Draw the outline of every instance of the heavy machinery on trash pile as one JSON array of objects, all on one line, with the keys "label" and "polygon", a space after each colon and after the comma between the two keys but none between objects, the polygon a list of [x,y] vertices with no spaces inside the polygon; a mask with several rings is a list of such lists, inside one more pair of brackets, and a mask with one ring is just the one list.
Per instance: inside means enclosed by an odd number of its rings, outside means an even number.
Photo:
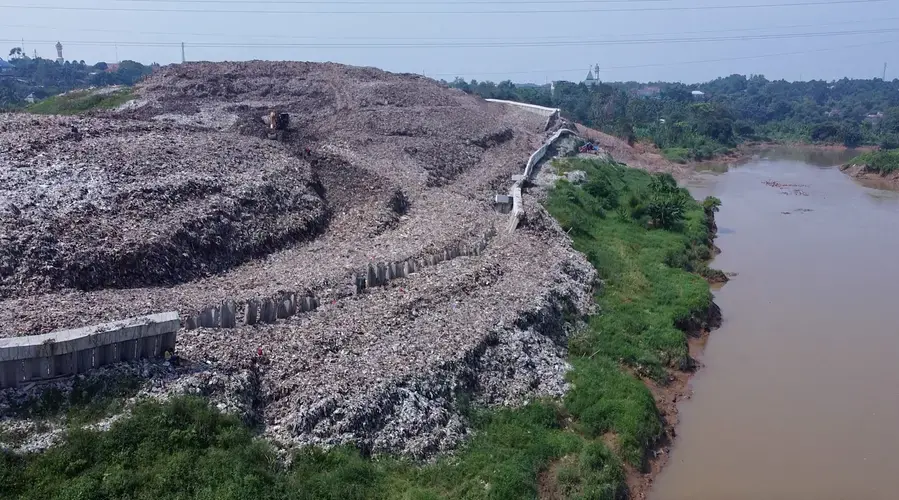
[{"label": "heavy machinery on trash pile", "polygon": [[287,112],[271,111],[266,120],[265,120],[269,126],[269,129],[267,135],[270,140],[283,140],[285,131],[288,129],[290,117]]}]

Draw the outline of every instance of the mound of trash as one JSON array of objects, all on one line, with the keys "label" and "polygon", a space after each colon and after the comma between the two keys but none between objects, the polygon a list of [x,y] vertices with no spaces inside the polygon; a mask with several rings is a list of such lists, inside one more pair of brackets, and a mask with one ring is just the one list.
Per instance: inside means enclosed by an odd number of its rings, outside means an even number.
[{"label": "mound of trash", "polygon": [[0,123],[0,297],[11,297],[65,288],[86,290],[180,283],[226,270],[240,263],[317,234],[327,222],[327,213],[308,164],[288,155],[271,143],[238,135],[200,131],[158,123],[120,120],[4,115]]}]

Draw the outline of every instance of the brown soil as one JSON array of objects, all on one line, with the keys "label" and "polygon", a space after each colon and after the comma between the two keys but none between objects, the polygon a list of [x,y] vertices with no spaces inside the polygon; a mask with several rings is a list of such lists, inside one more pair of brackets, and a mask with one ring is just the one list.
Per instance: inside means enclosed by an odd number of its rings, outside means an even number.
[{"label": "brown soil", "polygon": [[563,500],[568,497],[563,490],[558,480],[559,471],[565,466],[576,462],[577,457],[573,455],[566,455],[550,463],[538,476],[538,499],[543,500]]},{"label": "brown soil", "polygon": [[643,472],[627,465],[627,482],[630,500],[643,500],[647,498],[656,477],[667,464],[669,458],[671,446],[676,436],[676,427],[679,421],[678,406],[680,401],[691,398],[692,392],[689,381],[694,372],[701,367],[699,359],[704,348],[710,332],[704,329],[698,336],[688,338],[690,356],[694,359],[696,365],[689,371],[669,370],[669,384],[662,386],[648,379],[643,379],[655,398],[659,412],[663,419],[664,433],[650,453],[647,469]]},{"label": "brown soil", "polygon": [[616,161],[624,163],[631,167],[638,168],[652,172],[669,172],[676,178],[685,178],[691,173],[691,166],[674,163],[664,158],[657,149],[650,145],[639,143],[630,145],[624,140],[582,125],[577,124],[578,132],[583,138],[591,141],[609,152]]},{"label": "brown soil", "polygon": [[899,170],[890,174],[883,175],[878,172],[868,171],[864,165],[858,165],[848,164],[841,167],[841,171],[847,174],[851,177],[858,180],[863,184],[867,186],[880,189],[899,190]]}]

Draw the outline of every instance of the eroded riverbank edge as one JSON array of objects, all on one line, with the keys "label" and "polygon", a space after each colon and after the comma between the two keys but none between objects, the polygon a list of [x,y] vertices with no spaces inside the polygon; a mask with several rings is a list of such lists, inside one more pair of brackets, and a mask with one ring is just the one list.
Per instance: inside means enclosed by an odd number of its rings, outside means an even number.
[{"label": "eroded riverbank edge", "polygon": [[885,174],[869,170],[867,166],[850,162],[840,166],[840,170],[866,187],[870,187],[876,189],[883,189],[895,191],[899,191],[899,171]]},{"label": "eroded riverbank edge", "polygon": [[707,326],[696,331],[687,331],[689,354],[694,363],[688,370],[671,370],[672,379],[666,387],[645,378],[643,381],[651,391],[664,424],[664,433],[651,451],[648,462],[648,470],[643,472],[629,466],[627,480],[631,500],[642,500],[647,498],[653,487],[655,480],[669,462],[672,447],[676,441],[680,402],[690,399],[692,392],[690,382],[692,378],[702,366],[701,357],[712,332],[720,327],[722,319],[721,309],[713,302],[708,311]]},{"label": "eroded riverbank edge", "polygon": [[[663,423],[664,433],[650,451],[647,470],[640,471],[632,467],[627,467],[627,481],[630,500],[643,500],[647,498],[652,489],[655,480],[669,462],[672,448],[676,440],[679,417],[679,403],[692,397],[691,379],[703,366],[701,358],[712,332],[721,327],[723,316],[722,310],[713,300],[708,308],[685,325],[677,325],[686,333],[690,364],[685,370],[669,370],[669,381],[667,385],[661,385],[651,379],[641,378],[652,394]],[[713,243],[718,231],[713,212],[708,214],[709,222],[710,249],[714,255],[720,254],[720,249]],[[725,276],[723,280],[707,279],[711,289],[714,285],[723,286],[729,280]]]}]

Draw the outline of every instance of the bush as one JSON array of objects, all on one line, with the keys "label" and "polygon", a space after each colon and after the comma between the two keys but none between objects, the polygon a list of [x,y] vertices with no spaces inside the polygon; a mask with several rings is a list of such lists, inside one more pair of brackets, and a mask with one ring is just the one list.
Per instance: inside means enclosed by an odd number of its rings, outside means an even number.
[{"label": "bush", "polygon": [[667,148],[662,150],[663,156],[670,161],[677,163],[684,164],[691,158],[691,154],[689,149],[685,148]]},{"label": "bush", "polygon": [[718,212],[721,205],[721,200],[716,197],[712,196],[707,196],[702,203],[703,208],[706,214],[709,214]]},{"label": "bush", "polygon": [[864,153],[851,160],[849,164],[859,165],[863,165],[867,171],[879,173],[885,175],[893,172],[899,170],[899,150],[878,150]]},{"label": "bush", "polygon": [[690,195],[684,190],[678,187],[674,178],[669,174],[658,174],[651,177],[650,185],[650,196],[649,201],[646,205],[646,212],[653,227],[671,230],[680,225],[684,220],[686,208],[686,203]]},{"label": "bush", "polygon": [[890,134],[881,138],[879,142],[879,148],[883,150],[899,149],[899,135],[895,134]]}]

